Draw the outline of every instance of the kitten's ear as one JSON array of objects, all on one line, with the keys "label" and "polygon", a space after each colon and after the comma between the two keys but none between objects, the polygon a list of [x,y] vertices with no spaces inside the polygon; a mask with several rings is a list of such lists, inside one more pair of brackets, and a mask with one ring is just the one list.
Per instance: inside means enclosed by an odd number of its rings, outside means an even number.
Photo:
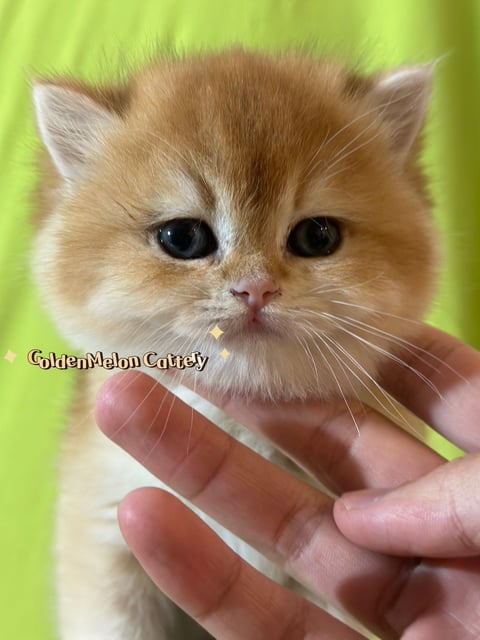
[{"label": "kitten's ear", "polygon": [[381,116],[391,127],[393,148],[399,155],[401,160],[405,160],[424,124],[431,93],[434,64],[392,70],[378,78],[373,89],[373,97],[379,108]]},{"label": "kitten's ear", "polygon": [[88,96],[78,91],[51,83],[38,82],[33,85],[33,97],[40,134],[60,174],[68,181],[78,180],[83,175],[86,165],[91,157],[101,148],[105,134],[112,129],[117,118],[114,114]]}]

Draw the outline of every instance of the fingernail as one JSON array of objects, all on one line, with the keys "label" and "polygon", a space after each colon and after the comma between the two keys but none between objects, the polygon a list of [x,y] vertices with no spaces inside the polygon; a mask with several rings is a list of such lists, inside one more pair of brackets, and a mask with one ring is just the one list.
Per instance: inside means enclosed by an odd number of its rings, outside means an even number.
[{"label": "fingernail", "polygon": [[340,499],[346,510],[361,509],[367,508],[378,501],[388,493],[388,491],[380,489],[376,489],[372,490],[365,490],[348,493],[343,495]]}]

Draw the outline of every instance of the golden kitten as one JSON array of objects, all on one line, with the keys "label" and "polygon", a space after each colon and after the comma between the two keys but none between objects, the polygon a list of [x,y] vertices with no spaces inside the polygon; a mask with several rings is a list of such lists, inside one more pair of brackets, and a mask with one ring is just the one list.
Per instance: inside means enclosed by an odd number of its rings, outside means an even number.
[{"label": "golden kitten", "polygon": [[[209,356],[201,372],[190,366],[165,383],[263,455],[275,457],[270,448],[180,387],[182,377],[223,394],[277,398],[363,394],[374,382],[378,366],[409,335],[431,299],[435,270],[434,232],[424,178],[418,165],[419,139],[430,95],[431,66],[402,68],[368,77],[347,71],[335,62],[289,53],[274,56],[234,49],[222,53],[160,59],[119,85],[89,86],[73,79],[45,79],[34,83],[34,99],[39,130],[51,159],[45,160],[34,262],[36,276],[52,314],[63,333],[84,353],[142,357],[145,353]],[[116,372],[97,366],[81,375],[79,392],[66,437],[62,460],[57,542],[60,634],[63,640],[155,640],[205,637],[150,582],[125,546],[116,521],[116,505],[133,487],[160,483],[100,433],[92,418],[95,393],[106,376]],[[277,580],[287,580],[281,571],[230,533],[211,523],[242,556]],[[220,349],[209,333],[217,325],[223,332]],[[147,368],[148,373],[164,380],[161,369]],[[223,346],[231,353],[225,360],[217,354]]]}]

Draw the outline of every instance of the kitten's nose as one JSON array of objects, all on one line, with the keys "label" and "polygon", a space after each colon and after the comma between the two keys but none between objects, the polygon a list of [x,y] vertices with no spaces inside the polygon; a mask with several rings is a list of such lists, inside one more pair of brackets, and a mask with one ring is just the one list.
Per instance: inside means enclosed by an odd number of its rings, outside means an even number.
[{"label": "kitten's nose", "polygon": [[242,300],[248,306],[254,310],[259,310],[268,304],[270,300],[279,294],[280,290],[272,280],[267,278],[253,280],[243,279],[234,286],[230,291],[233,295]]}]

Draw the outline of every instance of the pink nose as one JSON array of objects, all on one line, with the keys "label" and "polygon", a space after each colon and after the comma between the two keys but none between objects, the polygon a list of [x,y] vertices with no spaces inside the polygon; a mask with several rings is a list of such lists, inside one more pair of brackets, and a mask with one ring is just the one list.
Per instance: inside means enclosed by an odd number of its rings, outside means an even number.
[{"label": "pink nose", "polygon": [[233,295],[242,300],[246,305],[255,310],[259,310],[268,304],[270,300],[279,294],[279,289],[271,279],[267,278],[252,280],[244,279],[237,283],[230,291]]}]

